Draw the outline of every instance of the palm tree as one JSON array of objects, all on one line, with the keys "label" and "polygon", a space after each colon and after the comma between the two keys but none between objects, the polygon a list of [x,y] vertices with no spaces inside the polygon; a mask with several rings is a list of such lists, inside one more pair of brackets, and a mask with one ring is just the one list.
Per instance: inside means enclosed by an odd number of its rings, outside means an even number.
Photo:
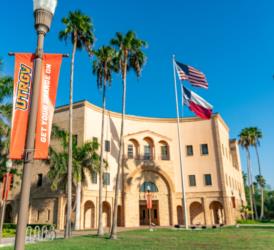
[{"label": "palm tree", "polygon": [[68,191],[67,200],[68,198],[67,208],[66,223],[65,238],[71,237],[71,223],[70,221],[72,196],[71,192],[72,172],[72,137],[72,116],[73,90],[74,68],[74,63],[76,51],[78,49],[82,49],[83,47],[87,50],[90,55],[91,51],[91,48],[94,42],[93,27],[90,17],[85,15],[80,11],[78,10],[73,12],[69,12],[68,17],[63,18],[62,22],[65,26],[64,30],[59,32],[59,39],[67,41],[67,39],[71,39],[73,45],[72,54],[70,74],[70,96],[69,119],[69,144],[68,153],[69,157],[68,162]]},{"label": "palm tree", "polygon": [[[75,212],[76,216],[75,223],[75,229],[76,227],[80,228],[80,213],[81,201],[82,183],[86,182],[85,176],[86,177],[85,173],[87,172],[91,175],[93,171],[97,171],[99,166],[99,156],[97,153],[98,147],[98,143],[94,141],[90,142],[86,142],[78,147],[76,140],[73,140],[73,164],[72,173],[74,186],[76,187]],[[48,161],[50,168],[48,176],[51,181],[51,186],[52,190],[63,189],[63,191],[66,187],[67,174],[68,160],[68,151],[67,149],[69,144],[68,141],[69,136],[68,133],[60,129],[56,126],[54,126],[53,129],[52,137],[59,140],[61,144],[61,150],[57,151],[50,146],[50,157]]]},{"label": "palm tree", "polygon": [[249,128],[251,139],[251,145],[254,146],[256,154],[257,159],[258,167],[259,174],[257,178],[257,181],[260,186],[261,190],[261,206],[260,219],[263,219],[264,213],[264,191],[265,181],[262,175],[260,160],[259,156],[258,147],[259,145],[260,147],[260,139],[262,138],[262,134],[261,130],[256,127],[251,127]]},{"label": "palm tree", "polygon": [[118,52],[118,56],[117,65],[121,73],[122,79],[122,85],[123,89],[122,98],[122,114],[120,136],[119,144],[118,163],[116,178],[115,194],[113,214],[113,218],[110,237],[112,239],[117,239],[117,213],[118,199],[118,195],[120,180],[120,175],[121,167],[123,163],[122,158],[124,144],[123,140],[124,134],[124,121],[126,109],[126,93],[127,81],[126,83],[127,76],[127,72],[132,69],[136,74],[139,79],[142,69],[146,61],[146,56],[142,50],[147,44],[146,42],[137,38],[135,32],[129,31],[124,35],[119,32],[116,33],[116,37],[111,40],[111,44],[116,48]]},{"label": "palm tree", "polygon": [[[12,107],[11,98],[13,90],[13,78],[8,76],[2,76],[4,75],[0,76],[0,179],[1,181],[2,177],[6,172],[6,162],[8,158],[9,141],[10,129],[10,124],[12,112]],[[0,66],[2,66],[2,59],[0,62]]]},{"label": "palm tree", "polygon": [[247,170],[248,174],[247,175],[249,190],[250,208],[251,208],[252,216],[253,221],[254,219],[254,215],[253,198],[252,200],[253,194],[253,184],[251,171],[250,160],[250,154],[249,147],[251,146],[250,133],[248,128],[243,128],[245,129],[242,129],[239,135],[239,141],[238,141],[241,147],[245,149],[246,153],[247,161]]},{"label": "palm tree", "polygon": [[112,80],[112,73],[115,69],[114,62],[116,54],[114,49],[108,46],[103,46],[97,50],[93,52],[96,58],[93,63],[92,73],[96,75],[97,79],[97,85],[99,89],[103,89],[102,98],[102,112],[101,135],[100,159],[99,176],[99,194],[98,227],[98,236],[104,236],[104,231],[102,221],[102,194],[103,190],[102,181],[103,154],[104,150],[104,123],[105,119],[106,97],[106,90],[107,84],[110,85]]}]

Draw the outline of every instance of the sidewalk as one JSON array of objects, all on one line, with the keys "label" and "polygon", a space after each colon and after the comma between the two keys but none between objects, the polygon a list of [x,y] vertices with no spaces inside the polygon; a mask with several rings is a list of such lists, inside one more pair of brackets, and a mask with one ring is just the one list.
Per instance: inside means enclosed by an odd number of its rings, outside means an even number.
[{"label": "sidewalk", "polygon": [[7,238],[2,238],[2,240],[0,244],[0,249],[2,247],[9,246],[13,246],[14,245],[15,237],[11,237]]}]

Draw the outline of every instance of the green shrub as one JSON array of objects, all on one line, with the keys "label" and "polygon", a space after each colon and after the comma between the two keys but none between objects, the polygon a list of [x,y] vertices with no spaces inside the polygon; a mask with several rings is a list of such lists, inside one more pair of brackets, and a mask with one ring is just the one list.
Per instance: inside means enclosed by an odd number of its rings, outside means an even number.
[{"label": "green shrub", "polygon": [[26,226],[29,226],[33,228],[33,229],[38,226],[39,226],[39,227],[41,230],[43,226],[46,226],[48,230],[51,226],[56,226],[52,224],[29,224]]},{"label": "green shrub", "polygon": [[246,220],[240,219],[242,220],[237,220],[237,223],[240,224],[254,224],[269,223],[273,223],[273,221],[265,219],[261,220],[252,220],[248,219]]},{"label": "green shrub", "polygon": [[3,229],[16,229],[17,224],[11,223],[4,223],[3,225]]},{"label": "green shrub", "polygon": [[14,229],[3,229],[3,237],[11,237],[15,236],[15,234],[16,230]]},{"label": "green shrub", "polygon": [[[3,225],[3,229],[12,229],[16,230],[16,228],[17,224],[11,223],[4,223]],[[41,230],[43,226],[47,226],[48,230],[53,224],[29,224],[26,226],[31,226],[33,229],[37,226],[41,227],[40,228]]]}]

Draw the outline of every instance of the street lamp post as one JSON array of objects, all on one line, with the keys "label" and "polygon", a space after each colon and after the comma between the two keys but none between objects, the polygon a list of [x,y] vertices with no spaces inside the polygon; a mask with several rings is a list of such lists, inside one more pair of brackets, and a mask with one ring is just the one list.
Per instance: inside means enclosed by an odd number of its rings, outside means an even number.
[{"label": "street lamp post", "polygon": [[4,221],[5,215],[6,201],[6,197],[8,190],[9,186],[8,188],[9,182],[9,174],[12,167],[12,163],[11,160],[8,160],[6,163],[6,167],[7,171],[6,176],[5,186],[3,187],[4,191],[4,195],[2,205],[1,213],[0,230],[0,244],[2,240],[2,233]]},{"label": "street lamp post", "polygon": [[42,62],[43,52],[44,38],[47,32],[49,31],[53,15],[57,4],[57,0],[33,0],[34,7],[35,27],[38,37],[37,42],[37,47],[35,55],[34,71],[33,78],[32,88],[31,105],[30,109],[26,143],[25,155],[23,167],[23,174],[21,188],[20,201],[18,219],[15,242],[15,250],[24,250],[25,246],[25,234],[27,222],[30,191],[31,177],[31,169],[33,165],[34,161],[34,153],[35,135],[36,123],[38,107],[38,101],[40,86],[40,81]]}]

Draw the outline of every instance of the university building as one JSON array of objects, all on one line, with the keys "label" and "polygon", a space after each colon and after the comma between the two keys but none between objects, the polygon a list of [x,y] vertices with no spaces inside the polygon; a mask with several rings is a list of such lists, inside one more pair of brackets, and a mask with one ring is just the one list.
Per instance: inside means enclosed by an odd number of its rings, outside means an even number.
[{"label": "university building", "polygon": [[[184,210],[182,204],[182,187],[177,132],[177,120],[173,118],[152,118],[127,115],[125,119],[124,154],[124,162],[121,181],[119,188],[118,225],[128,227],[148,225],[148,212],[146,208],[146,193],[148,186],[152,194],[152,223],[161,226],[171,226],[177,224],[184,224]],[[214,114],[210,120],[203,120],[199,118],[184,118],[180,120],[180,126],[182,137],[182,152],[186,197],[187,213],[190,225],[196,225],[234,224],[237,218],[241,218],[240,210],[242,206],[246,204],[240,159],[237,141],[229,138],[229,128],[219,114]],[[49,179],[47,178],[48,166],[42,162],[37,162],[32,171],[32,182],[29,212],[29,223],[55,223],[59,229],[63,229],[65,224],[66,202],[66,194],[61,190],[51,192]],[[115,179],[117,167],[118,146],[120,130],[121,114],[106,110],[105,121],[104,157],[108,163],[108,168],[103,170],[103,220],[104,226],[110,226],[113,209],[114,199]],[[74,103],[73,133],[77,138],[78,144],[91,140],[96,140],[100,143],[102,109],[86,101]],[[95,171],[91,174],[86,173],[86,183],[82,186],[81,209],[81,229],[88,229],[97,227],[98,217],[98,192],[99,180],[97,175]],[[15,176],[9,196],[5,221],[16,223],[18,209],[20,186],[20,178]],[[64,129],[68,129],[68,106],[63,106],[56,109],[53,123]],[[75,221],[75,214],[71,220]]]}]

